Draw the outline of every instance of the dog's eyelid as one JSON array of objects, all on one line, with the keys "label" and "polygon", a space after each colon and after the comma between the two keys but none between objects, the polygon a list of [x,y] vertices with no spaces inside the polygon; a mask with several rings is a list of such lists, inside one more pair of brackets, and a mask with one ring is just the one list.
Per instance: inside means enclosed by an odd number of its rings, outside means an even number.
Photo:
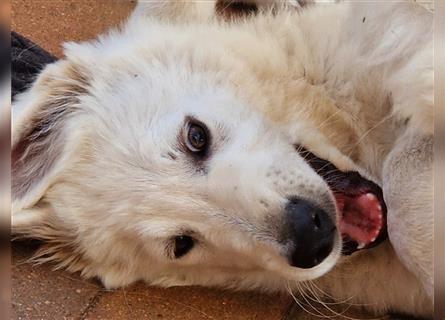
[{"label": "dog's eyelid", "polygon": [[206,130],[207,134],[210,135],[210,130],[208,125],[202,121],[193,116],[189,116],[191,115],[187,116],[186,115],[183,127],[186,128],[191,125],[193,124],[194,125],[199,126]]},{"label": "dog's eyelid", "polygon": [[172,259],[179,259],[186,255],[195,248],[198,243],[200,242],[197,238],[195,233],[191,231],[183,231],[179,232],[170,238],[167,243],[166,248],[167,255]]},{"label": "dog's eyelid", "polygon": [[203,122],[193,115],[187,115],[185,118],[183,128],[187,127],[187,124],[194,123],[201,126],[206,128],[208,134],[212,140],[211,141],[212,143],[217,142],[213,140],[227,141],[229,138],[228,136],[229,128],[226,124],[222,122],[216,121]]},{"label": "dog's eyelid", "polygon": [[[181,150],[193,160],[195,164],[201,164],[209,158],[212,145],[212,136],[206,124],[192,116],[186,116],[178,137],[179,146],[181,147]],[[191,141],[190,138],[199,138],[200,134],[204,140],[204,143],[202,147],[194,145],[194,142],[198,142],[200,141]],[[191,132],[192,128],[194,130],[193,134],[196,136],[193,136]]]}]

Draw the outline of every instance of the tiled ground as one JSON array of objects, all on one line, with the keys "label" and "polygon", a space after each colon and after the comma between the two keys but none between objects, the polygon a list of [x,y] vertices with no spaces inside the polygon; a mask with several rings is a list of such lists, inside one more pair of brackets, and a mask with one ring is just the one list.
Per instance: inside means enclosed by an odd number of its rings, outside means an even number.
[{"label": "tiled ground", "polygon": [[[293,300],[288,296],[268,296],[255,293],[237,293],[199,288],[186,287],[166,289],[155,288],[137,284],[129,288],[110,291],[105,291],[98,282],[80,280],[79,276],[60,271],[52,271],[50,265],[34,266],[26,263],[26,258],[30,256],[34,246],[28,243],[15,243],[13,247],[13,293],[13,319],[104,319],[108,320],[119,319],[204,319],[255,319],[260,320],[303,319],[316,319],[321,317],[311,317],[300,308],[293,304]],[[133,7],[135,1],[127,0],[79,0],[75,1],[65,0],[13,0],[12,29],[22,34],[59,57],[62,55],[60,42],[71,40],[75,41],[93,38],[97,33],[117,24],[125,18]],[[348,314],[362,319],[371,317],[360,313],[350,312]]]},{"label": "tiled ground", "polygon": [[166,289],[148,287],[143,284],[137,284],[128,288],[106,291],[100,284],[93,281],[81,280],[78,275],[52,270],[50,265],[36,266],[26,262],[33,249],[34,245],[29,243],[15,243],[13,250],[12,290],[13,312],[13,319],[94,319],[115,320],[126,319],[182,319],[187,320],[222,319],[238,319],[281,320],[288,314],[291,306],[291,300],[284,296],[270,296],[253,293],[238,293],[200,288],[181,287]]},{"label": "tiled ground", "polygon": [[77,41],[90,39],[94,38],[97,34],[106,30],[111,26],[117,25],[128,16],[129,13],[135,5],[136,0],[96,0],[92,1],[88,0],[12,0],[12,29],[29,38],[47,50],[60,57],[62,53],[61,43],[65,41]]},{"label": "tiled ground", "polygon": [[[250,292],[234,292],[212,289],[193,287],[180,287],[165,289],[154,287],[149,287],[141,283],[125,288],[108,291],[103,288],[99,282],[83,280],[76,274],[53,270],[51,265],[44,265],[38,266],[30,264],[26,261],[36,247],[35,243],[29,242],[13,243],[12,258],[12,319],[19,320],[49,319],[84,320],[132,320],[137,319],[146,320],[260,320],[310,320],[324,318],[319,316],[312,316],[296,305],[288,295],[267,295]],[[351,309],[343,315],[360,319],[371,319],[372,317],[356,310]],[[345,310],[348,306],[336,306],[337,313]],[[306,305],[305,307],[313,313],[318,313]],[[325,314],[330,314],[324,309],[319,309]],[[343,317],[334,317],[333,319],[347,319]]]}]

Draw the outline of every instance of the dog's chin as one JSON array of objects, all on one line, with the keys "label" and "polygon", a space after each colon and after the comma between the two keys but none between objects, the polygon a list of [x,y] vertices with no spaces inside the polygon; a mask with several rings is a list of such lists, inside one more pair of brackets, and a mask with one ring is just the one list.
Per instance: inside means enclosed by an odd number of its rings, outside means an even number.
[{"label": "dog's chin", "polygon": [[297,282],[313,280],[322,276],[329,272],[339,261],[341,257],[342,253],[342,240],[340,234],[337,235],[331,253],[319,264],[311,268],[306,269],[304,268],[293,267],[289,265],[284,265],[280,263],[280,265],[275,265],[277,269],[273,268],[269,268],[269,270],[283,278],[287,281],[292,282],[292,281]]},{"label": "dog's chin", "polygon": [[341,171],[328,161],[320,158],[304,148],[298,145],[297,149],[312,168],[325,180],[335,197],[337,210],[337,226],[341,233],[343,239],[342,254],[349,255],[359,250],[372,248],[384,241],[387,237],[386,218],[387,209],[383,198],[383,194],[381,188],[373,182],[361,176],[358,172],[352,171],[345,172]]}]

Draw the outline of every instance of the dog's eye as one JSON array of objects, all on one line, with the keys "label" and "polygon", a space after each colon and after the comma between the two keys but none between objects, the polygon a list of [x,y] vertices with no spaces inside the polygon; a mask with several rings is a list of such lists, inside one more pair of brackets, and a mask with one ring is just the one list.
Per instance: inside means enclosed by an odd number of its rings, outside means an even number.
[{"label": "dog's eye", "polygon": [[175,258],[179,258],[183,256],[189,252],[193,247],[195,242],[193,238],[189,236],[185,235],[181,235],[183,236],[176,236],[174,240],[174,256]]},{"label": "dog's eye", "polygon": [[189,150],[194,153],[200,153],[204,152],[207,148],[208,144],[208,137],[206,128],[202,125],[195,123],[189,123],[187,128],[186,145]]}]

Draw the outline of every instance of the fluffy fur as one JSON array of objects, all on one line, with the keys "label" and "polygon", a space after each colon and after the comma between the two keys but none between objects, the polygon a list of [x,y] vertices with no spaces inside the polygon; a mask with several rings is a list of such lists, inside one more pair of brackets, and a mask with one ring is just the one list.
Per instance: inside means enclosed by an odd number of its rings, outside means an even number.
[{"label": "fluffy fur", "polygon": [[[155,285],[205,285],[247,289],[279,290],[296,289],[296,281],[317,280],[319,286],[335,298],[363,304],[378,313],[396,311],[421,316],[432,315],[432,251],[431,150],[433,106],[432,14],[411,3],[382,4],[318,4],[298,12],[277,7],[240,20],[224,21],[215,16],[213,1],[201,2],[141,2],[126,24],[92,42],[66,45],[65,59],[47,67],[32,87],[13,104],[13,232],[19,235],[43,239],[48,243],[36,254],[37,261],[55,261],[58,265],[89,277],[98,276],[107,288],[123,286],[141,279]],[[312,269],[292,268],[285,257],[287,245],[281,234],[284,222],[283,209],[289,197],[298,196],[310,199],[335,216],[333,196],[326,184],[295,151],[292,145],[299,144],[343,170],[356,170],[383,186],[388,207],[389,242],[347,258],[340,258],[341,240],[338,234],[330,257]],[[203,121],[212,133],[211,157],[203,164],[190,159],[181,148],[181,130],[188,115]],[[198,240],[193,250],[179,260],[171,258],[171,238],[186,231]]]}]

